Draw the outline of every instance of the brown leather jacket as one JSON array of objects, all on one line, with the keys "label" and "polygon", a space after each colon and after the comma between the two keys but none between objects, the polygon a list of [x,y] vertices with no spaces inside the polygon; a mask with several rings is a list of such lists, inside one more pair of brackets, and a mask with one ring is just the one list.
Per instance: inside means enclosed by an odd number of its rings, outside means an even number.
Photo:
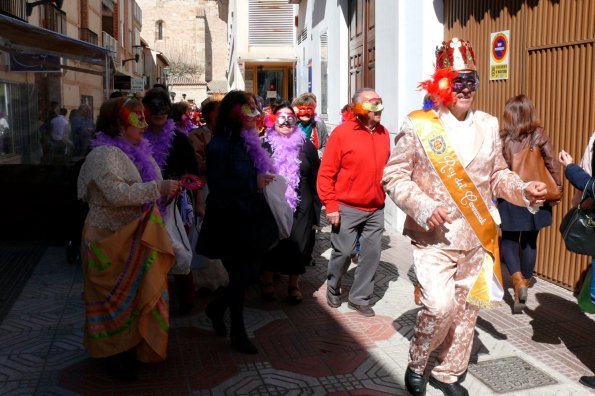
[{"label": "brown leather jacket", "polygon": [[563,187],[561,176],[560,167],[555,151],[549,141],[549,137],[542,127],[538,127],[531,133],[522,134],[517,137],[510,135],[501,136],[502,140],[503,155],[510,169],[511,168],[513,155],[528,147],[532,140],[535,147],[539,147],[546,167],[552,176],[559,188],[562,189]]}]

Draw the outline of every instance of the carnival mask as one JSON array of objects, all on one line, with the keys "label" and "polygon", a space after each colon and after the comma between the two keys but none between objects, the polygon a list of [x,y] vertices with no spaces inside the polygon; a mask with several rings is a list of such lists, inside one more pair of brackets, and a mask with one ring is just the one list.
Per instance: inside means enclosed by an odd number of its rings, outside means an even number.
[{"label": "carnival mask", "polygon": [[279,112],[275,114],[276,118],[275,123],[278,126],[289,125],[287,126],[292,127],[296,125],[297,121],[297,119],[294,114],[287,112]]},{"label": "carnival mask", "polygon": [[153,98],[146,106],[150,115],[169,115],[169,114],[171,110],[171,106],[164,100],[160,98]]},{"label": "carnival mask", "polygon": [[245,104],[241,106],[241,114],[245,117],[251,118],[255,118],[259,116],[261,114],[259,110],[256,108],[251,107],[249,104]]},{"label": "carnival mask", "polygon": [[371,98],[361,103],[357,102],[355,104],[353,110],[354,113],[360,115],[366,115],[370,112],[375,112],[373,113],[381,112],[384,108],[381,98]]},{"label": "carnival mask", "polygon": [[477,73],[473,71],[474,72],[459,72],[457,77],[452,80],[452,91],[456,93],[460,93],[466,88],[471,92],[476,91],[479,87],[479,78]]},{"label": "carnival mask", "polygon": [[144,112],[141,111],[137,112],[131,112],[128,116],[128,125],[136,128],[143,129],[147,128],[148,126],[143,113]]},{"label": "carnival mask", "polygon": [[294,109],[298,117],[307,116],[312,117],[314,114],[315,110],[315,106],[313,105],[299,105],[301,106],[296,106]]}]

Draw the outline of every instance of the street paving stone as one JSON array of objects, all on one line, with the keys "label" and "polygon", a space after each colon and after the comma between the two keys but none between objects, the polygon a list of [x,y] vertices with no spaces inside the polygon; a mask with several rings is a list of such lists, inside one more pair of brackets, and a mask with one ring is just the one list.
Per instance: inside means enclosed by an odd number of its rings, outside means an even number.
[{"label": "street paving stone", "polygon": [[[347,297],[356,266],[352,264],[342,283],[342,306],[334,310],[326,305],[326,268],[331,252],[328,223],[323,228],[317,232],[314,265],[309,267],[300,282],[305,301],[296,306],[286,303],[287,281],[282,277],[275,281],[276,301],[268,302],[261,301],[258,284],[249,290],[245,313],[248,334],[259,349],[258,355],[244,355],[231,350],[228,338],[216,336],[203,310],[212,296],[197,295],[197,309],[185,316],[172,315],[168,356],[165,362],[141,366],[138,382],[120,382],[108,376],[101,361],[89,358],[82,345],[84,310],[82,299],[82,270],[67,263],[63,248],[48,247],[19,297],[0,325],[0,395],[187,395],[206,396],[229,395],[321,395],[342,396],[407,395],[403,381],[407,363],[408,347],[419,308],[413,302],[413,275],[410,242],[402,236],[384,234],[382,242],[382,252],[373,299],[376,317],[366,318],[347,308]],[[511,395],[587,395],[595,393],[577,382],[581,375],[590,375],[595,368],[595,315],[581,314],[571,292],[540,279],[530,289],[528,305],[524,315],[513,315],[510,308],[512,291],[509,276],[504,274],[507,293],[505,303],[496,309],[482,311],[478,320],[470,367],[464,383],[472,395],[506,394]],[[441,395],[440,391],[428,386],[428,396]],[[516,390],[512,385],[516,378],[525,388]],[[526,368],[542,374],[537,381]],[[429,368],[434,365],[438,351],[432,354]],[[500,370],[489,368],[496,363]]]}]

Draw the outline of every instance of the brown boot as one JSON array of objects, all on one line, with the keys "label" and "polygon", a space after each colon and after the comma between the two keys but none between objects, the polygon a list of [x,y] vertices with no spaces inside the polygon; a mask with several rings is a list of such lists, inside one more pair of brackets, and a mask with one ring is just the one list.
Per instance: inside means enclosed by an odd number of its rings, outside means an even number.
[{"label": "brown boot", "polygon": [[522,313],[522,311],[525,307],[527,296],[527,287],[523,278],[521,272],[516,272],[512,274],[512,279],[514,290],[514,296],[513,313]]},{"label": "brown boot", "polygon": [[421,288],[419,284],[416,284],[414,290],[414,300],[416,305],[421,306]]}]

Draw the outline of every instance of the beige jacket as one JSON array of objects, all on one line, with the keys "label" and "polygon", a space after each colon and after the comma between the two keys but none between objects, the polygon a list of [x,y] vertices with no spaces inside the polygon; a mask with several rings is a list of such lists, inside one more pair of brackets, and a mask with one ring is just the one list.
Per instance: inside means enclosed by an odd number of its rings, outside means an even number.
[{"label": "beige jacket", "polygon": [[[469,250],[481,244],[453,200],[433,168],[414,129],[412,121],[407,117],[395,139],[395,145],[384,171],[383,183],[386,192],[390,197],[407,215],[404,227],[404,234],[420,245],[433,245],[440,248],[463,250]],[[454,146],[467,154],[463,165],[466,171],[475,184],[493,216],[498,212],[492,199],[502,198],[521,207],[527,204],[523,197],[523,189],[526,185],[517,175],[510,171],[502,155],[502,150],[497,118],[480,111],[474,111],[469,114],[471,129],[476,135],[464,141],[453,141],[454,131],[443,122]],[[426,222],[437,206],[444,206],[449,209],[452,223],[428,230]],[[449,109],[442,107],[438,113],[442,122]]]},{"label": "beige jacket", "polygon": [[158,181],[142,182],[141,176],[135,165],[124,152],[118,148],[110,146],[101,146],[92,150],[86,158],[79,175],[78,182],[78,198],[89,203],[89,212],[85,222],[87,226],[112,231],[116,231],[141,215],[144,204],[155,201],[160,197],[159,186],[159,180],[161,180],[161,172],[155,162]]}]

